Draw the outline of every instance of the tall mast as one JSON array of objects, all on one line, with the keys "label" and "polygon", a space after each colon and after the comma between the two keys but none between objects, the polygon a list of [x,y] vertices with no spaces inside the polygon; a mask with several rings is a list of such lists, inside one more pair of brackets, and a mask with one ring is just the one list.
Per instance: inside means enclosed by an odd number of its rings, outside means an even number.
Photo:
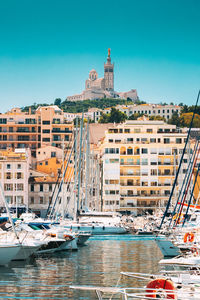
[{"label": "tall mast", "polygon": [[81,168],[82,152],[82,144],[83,128],[83,119],[84,117],[82,112],[81,128],[80,129],[80,137],[79,152],[79,158],[78,173],[78,184],[77,199],[77,211],[79,210],[80,202],[79,204],[80,198],[80,193],[81,177]]},{"label": "tall mast", "polygon": [[64,184],[65,180],[64,175],[64,168],[65,170],[64,165],[64,140],[63,138],[62,145],[62,151],[63,149],[62,154],[62,182],[63,180],[62,189],[62,203],[61,201],[62,205],[62,217],[64,220],[65,215],[64,208]]},{"label": "tall mast", "polygon": [[75,145],[74,158],[75,158],[74,161],[75,161],[74,166],[74,217],[74,221],[76,221],[77,211],[77,159],[78,145],[77,140],[78,142],[78,119],[76,116],[76,128],[75,141],[74,140]]},{"label": "tall mast", "polygon": [[89,182],[89,177],[90,169],[89,171],[90,165],[90,148],[89,131],[89,119],[88,117],[87,124],[87,136],[86,153],[86,178],[85,185],[86,183],[85,196],[85,209],[89,208],[88,207],[89,190],[88,186]]}]

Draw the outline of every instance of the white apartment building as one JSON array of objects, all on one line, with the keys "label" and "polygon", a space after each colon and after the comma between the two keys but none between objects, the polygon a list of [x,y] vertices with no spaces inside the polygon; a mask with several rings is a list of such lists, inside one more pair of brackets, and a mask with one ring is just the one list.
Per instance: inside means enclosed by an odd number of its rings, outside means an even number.
[{"label": "white apartment building", "polygon": [[[175,125],[169,125],[162,121],[150,121],[144,117],[134,121],[127,121],[123,124],[120,124],[107,130],[105,134],[105,138],[101,146],[102,151],[103,169],[103,209],[106,211],[112,210],[125,211],[131,211],[135,213],[139,213],[143,210],[154,209],[158,207],[165,207],[169,197],[182,151],[187,135],[187,133],[177,129]],[[183,175],[186,171],[187,167],[188,157],[190,150],[188,150],[181,168],[180,177],[180,182],[182,181]],[[179,186],[178,184],[173,195],[177,195]]]},{"label": "white apartment building", "polygon": [[[176,111],[179,115],[182,107],[175,105],[168,105],[148,104],[143,104],[139,105],[117,105],[115,108],[124,113],[129,117],[133,114],[135,114],[137,113],[146,115],[150,117],[151,116],[160,116],[165,118],[167,122],[172,116]],[[107,114],[110,113],[111,109],[112,108],[105,108],[103,112],[103,113]]]},{"label": "white apartment building", "polygon": [[[4,191],[5,198],[8,204],[12,206],[23,205],[28,206],[28,181],[29,177],[30,155],[30,151],[23,149],[16,149],[15,152],[11,151],[0,151],[0,180],[2,187]],[[0,205],[2,207],[6,206],[5,205],[1,196]]]}]

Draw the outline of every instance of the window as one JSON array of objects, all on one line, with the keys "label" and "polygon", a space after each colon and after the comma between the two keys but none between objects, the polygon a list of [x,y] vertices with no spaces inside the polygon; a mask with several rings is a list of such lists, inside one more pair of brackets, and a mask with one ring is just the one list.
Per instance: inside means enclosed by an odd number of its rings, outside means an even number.
[{"label": "window", "polygon": [[150,138],[150,143],[156,143],[156,138]]},{"label": "window", "polygon": [[43,129],[43,133],[50,133],[50,130],[48,129]]},{"label": "window", "polygon": [[105,194],[108,195],[114,195],[119,194],[119,190],[105,190]]},{"label": "window", "polygon": [[170,175],[170,170],[169,169],[165,169],[164,171],[164,175]]},{"label": "window", "polygon": [[148,165],[148,159],[142,159],[142,165]]},{"label": "window", "polygon": [[56,157],[56,152],[51,152],[51,158]]},{"label": "window", "polygon": [[32,204],[34,204],[34,197],[31,197],[30,202]]},{"label": "window", "polygon": [[170,195],[170,190],[165,190],[164,192],[165,196]]},{"label": "window", "polygon": [[12,176],[11,172],[7,172],[5,175],[6,179],[11,179],[12,177]]},{"label": "window", "polygon": [[146,132],[148,133],[152,133],[153,131],[153,129],[147,129]]},{"label": "window", "polygon": [[4,190],[7,191],[12,191],[13,189],[13,184],[4,184]]},{"label": "window", "polygon": [[44,125],[50,125],[50,121],[49,120],[45,120],[41,123]]},{"label": "window", "polygon": [[17,191],[23,191],[24,189],[24,185],[22,184],[17,184]]},{"label": "window", "polygon": [[17,164],[17,169],[21,169],[21,164]]},{"label": "window", "polygon": [[142,148],[142,154],[148,154],[148,149],[146,148]]},{"label": "window", "polygon": [[108,154],[119,154],[119,148],[105,148],[105,153]]},{"label": "window", "polygon": [[65,141],[69,141],[69,135],[65,135]]},{"label": "window", "polygon": [[40,184],[40,192],[43,192],[43,184]]},{"label": "window", "polygon": [[133,153],[133,149],[132,148],[128,148],[127,150],[127,154],[130,155],[134,154]]},{"label": "window", "polygon": [[140,133],[141,131],[141,129],[139,128],[135,128],[134,131],[134,133]]},{"label": "window", "polygon": [[50,142],[50,138],[43,138],[43,140],[42,138],[43,142]]},{"label": "window", "polygon": [[48,165],[48,161],[45,161],[45,165]]},{"label": "window", "polygon": [[133,138],[127,138],[127,143],[133,143]]},{"label": "window", "polygon": [[31,184],[31,192],[34,192],[34,184]]},{"label": "window", "polygon": [[151,165],[157,165],[157,158],[151,158],[150,161]]},{"label": "window", "polygon": [[43,197],[40,197],[39,199],[39,203],[42,204],[43,204]]},{"label": "window", "polygon": [[147,143],[148,139],[147,141],[147,138],[141,138],[141,142],[143,143]]},{"label": "window", "polygon": [[52,192],[52,184],[49,184],[49,192]]},{"label": "window", "polygon": [[17,172],[16,175],[17,180],[18,179],[22,179],[22,173],[21,172]]},{"label": "window", "polygon": [[130,129],[125,129],[124,132],[126,133],[130,133]]},{"label": "window", "polygon": [[119,163],[119,159],[110,159],[109,163]]},{"label": "window", "polygon": [[176,142],[177,144],[181,144],[182,143],[182,139],[180,138],[176,138]]},{"label": "window", "polygon": [[156,176],[157,174],[157,170],[155,169],[151,169],[151,176]]},{"label": "window", "polygon": [[164,144],[169,144],[170,143],[170,139],[168,138],[164,138]]},{"label": "window", "polygon": [[148,169],[142,169],[141,172],[142,177],[143,176],[147,176],[148,174]]},{"label": "window", "polygon": [[7,164],[7,169],[11,169],[11,165],[9,164]]}]

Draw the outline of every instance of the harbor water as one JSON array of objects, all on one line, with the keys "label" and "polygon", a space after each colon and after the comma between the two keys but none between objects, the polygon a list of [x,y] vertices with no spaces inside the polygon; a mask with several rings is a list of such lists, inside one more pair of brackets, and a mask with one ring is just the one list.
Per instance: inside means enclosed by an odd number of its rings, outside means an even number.
[{"label": "harbor water", "polygon": [[[121,271],[128,272],[132,272],[153,273],[158,272],[158,261],[163,257],[152,237],[142,237],[130,235],[122,235],[120,236],[95,236],[90,239],[85,246],[79,247],[79,250],[75,252],[70,251],[49,256],[36,258],[26,262],[13,262],[7,267],[0,267],[0,299],[68,299],[81,300],[85,299],[89,300],[96,299],[95,293],[86,291],[74,290],[69,289],[69,285],[84,285],[107,286],[116,286]],[[122,277],[118,286],[130,287],[137,286],[141,286],[142,283],[136,279],[126,277]],[[116,296],[111,299],[121,299]]]}]

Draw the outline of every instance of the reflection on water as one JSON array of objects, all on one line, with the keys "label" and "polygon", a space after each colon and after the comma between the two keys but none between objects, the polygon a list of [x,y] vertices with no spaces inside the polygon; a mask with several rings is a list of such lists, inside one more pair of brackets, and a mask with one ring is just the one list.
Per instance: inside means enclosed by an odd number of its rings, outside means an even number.
[{"label": "reflection on water", "polygon": [[[27,262],[13,262],[7,267],[0,267],[0,299],[76,299],[96,299],[94,292],[71,290],[67,287],[72,284],[79,285],[115,286],[120,275],[120,271],[135,272],[142,272],[153,273],[158,271],[158,261],[163,257],[152,238],[141,239],[126,235],[126,236],[93,237],[86,246],[82,247],[76,252],[68,252],[56,254],[52,256],[40,258]],[[142,282],[132,278],[123,277],[120,282],[120,286],[141,286]]]}]

